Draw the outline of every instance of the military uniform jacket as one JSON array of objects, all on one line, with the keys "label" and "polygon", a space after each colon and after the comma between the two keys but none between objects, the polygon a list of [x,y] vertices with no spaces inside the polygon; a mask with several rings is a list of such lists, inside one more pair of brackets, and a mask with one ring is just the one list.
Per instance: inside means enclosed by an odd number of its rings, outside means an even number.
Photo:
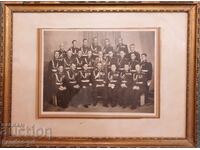
[{"label": "military uniform jacket", "polygon": [[95,69],[93,72],[93,82],[95,87],[105,87],[106,85],[106,73],[102,70]]},{"label": "military uniform jacket", "polygon": [[141,61],[139,52],[135,51],[134,52],[130,52],[127,56],[128,59],[131,60],[131,54],[134,53],[136,57],[136,59],[140,64],[140,60]]},{"label": "military uniform jacket", "polygon": [[70,57],[66,56],[66,58],[64,60],[64,66],[66,70],[69,70],[72,63],[73,63],[74,59],[74,57],[72,56]]},{"label": "military uniform jacket", "polygon": [[112,46],[111,45],[107,45],[109,46],[106,46],[103,48],[103,52],[107,54],[109,51],[113,51],[114,53],[114,50]]},{"label": "military uniform jacket", "polygon": [[122,71],[124,72],[121,72],[120,76],[121,80],[121,84],[125,84],[127,87],[131,87],[133,83],[133,74],[129,71],[125,72],[127,71]]},{"label": "military uniform jacket", "polygon": [[81,87],[87,86],[85,87],[90,86],[91,82],[91,72],[90,72],[87,70],[83,70],[79,72],[79,82]]},{"label": "military uniform jacket", "polygon": [[110,57],[108,56],[106,60],[106,62],[109,67],[109,69],[112,64],[118,65],[117,64],[117,58],[115,57]]},{"label": "military uniform jacket", "polygon": [[59,53],[60,59],[65,58],[66,54],[66,50],[62,49],[57,50]]},{"label": "military uniform jacket", "polygon": [[48,69],[49,73],[49,79],[52,79],[54,75],[54,74],[58,72],[58,70],[57,70],[60,65],[64,66],[64,62],[62,58],[61,60],[59,59],[55,60],[57,59],[52,59],[49,63],[49,71]]},{"label": "military uniform jacket", "polygon": [[142,70],[142,72],[146,74],[146,76],[147,80],[151,80],[152,78],[152,64],[150,62],[144,61],[146,62],[141,62],[141,65],[140,63]]},{"label": "military uniform jacket", "polygon": [[127,53],[128,55],[128,46],[125,44],[119,44],[118,43],[117,48],[118,53],[120,51],[124,51],[126,55]]},{"label": "military uniform jacket", "polygon": [[97,56],[99,51],[103,50],[101,48],[101,46],[92,44],[91,46],[91,50],[92,50],[94,56]]},{"label": "military uniform jacket", "polygon": [[55,59],[52,59],[49,64],[49,71],[52,73],[56,73],[58,68],[60,64],[60,61]]},{"label": "military uniform jacket", "polygon": [[122,71],[124,67],[124,65],[128,62],[126,58],[124,56],[123,58],[119,57],[117,61],[117,65],[118,65],[120,71]]},{"label": "military uniform jacket", "polygon": [[74,56],[75,55],[76,55],[79,50],[81,49],[77,47],[73,47],[73,46],[70,48],[68,49],[71,50]]},{"label": "military uniform jacket", "polygon": [[113,88],[119,87],[120,81],[120,76],[119,72],[115,71],[116,72],[110,71],[108,74],[108,86],[110,84],[114,85]]},{"label": "military uniform jacket", "polygon": [[96,57],[95,61],[95,65],[97,65],[97,63],[102,63],[103,66],[107,65],[106,64],[106,59],[103,57]]},{"label": "military uniform jacket", "polygon": [[74,70],[70,69],[70,70],[66,72],[67,81],[69,84],[69,85],[73,87],[73,86],[78,84],[77,80],[78,72]]},{"label": "military uniform jacket", "polygon": [[140,89],[144,89],[145,88],[147,83],[147,79],[145,73],[142,72],[138,73],[137,72],[133,74],[133,78],[134,84],[135,85],[140,87]]},{"label": "military uniform jacket", "polygon": [[94,63],[94,59],[92,55],[91,57],[85,57],[84,59],[84,63],[88,64],[89,67],[92,67]]},{"label": "military uniform jacket", "polygon": [[83,56],[81,57],[77,57],[79,56],[75,57],[75,62],[77,66],[77,69],[81,69],[82,66],[84,62],[84,57]]},{"label": "military uniform jacket", "polygon": [[86,46],[82,46],[81,49],[83,56],[83,57],[87,57],[87,54],[90,49],[90,47]]},{"label": "military uniform jacket", "polygon": [[140,63],[136,60],[131,60],[129,63],[129,65],[131,69],[130,68],[131,72],[136,72],[135,67],[138,63],[139,64]]},{"label": "military uniform jacket", "polygon": [[65,87],[66,89],[66,77],[64,73],[55,73],[54,76],[54,81],[53,79],[54,85],[55,90],[61,90],[62,88],[60,87]]}]

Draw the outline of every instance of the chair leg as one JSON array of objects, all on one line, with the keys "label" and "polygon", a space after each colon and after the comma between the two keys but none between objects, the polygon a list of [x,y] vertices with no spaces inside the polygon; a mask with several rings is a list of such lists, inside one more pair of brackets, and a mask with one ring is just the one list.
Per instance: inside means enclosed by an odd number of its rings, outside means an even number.
[{"label": "chair leg", "polygon": [[145,94],[142,94],[140,97],[140,106],[143,106],[145,103]]},{"label": "chair leg", "polygon": [[53,96],[53,104],[56,106],[58,106],[57,100],[57,96]]}]

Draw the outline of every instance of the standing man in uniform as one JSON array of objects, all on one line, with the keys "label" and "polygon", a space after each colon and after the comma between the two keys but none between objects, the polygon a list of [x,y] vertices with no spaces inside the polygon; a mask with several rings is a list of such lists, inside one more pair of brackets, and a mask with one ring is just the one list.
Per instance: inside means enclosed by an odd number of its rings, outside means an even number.
[{"label": "standing man in uniform", "polygon": [[58,51],[60,56],[59,55],[60,59],[61,59],[65,58],[66,54],[66,50],[64,48],[64,44],[62,43],[60,43],[59,48],[57,51]]},{"label": "standing man in uniform", "polygon": [[98,52],[101,51],[102,51],[102,49],[100,45],[98,43],[98,38],[96,37],[94,37],[92,41],[91,48],[92,51],[94,56],[97,57],[98,56]]},{"label": "standing man in uniform", "polygon": [[72,43],[72,47],[71,47],[68,49],[72,51],[72,55],[75,56],[77,54],[78,50],[79,50],[81,49],[77,47],[77,40],[73,40]]},{"label": "standing man in uniform", "polygon": [[140,62],[142,72],[145,73],[147,80],[146,89],[145,100],[147,104],[149,101],[148,97],[149,89],[151,83],[152,77],[152,66],[151,62],[148,62],[147,59],[147,55],[146,53],[142,53],[141,56],[141,64]]},{"label": "standing man in uniform", "polygon": [[131,59],[131,54],[134,53],[136,57],[135,59],[140,63],[141,62],[140,57],[139,51],[138,53],[135,49],[135,44],[131,44],[130,47],[130,51],[128,55],[127,56],[128,59]]},{"label": "standing man in uniform", "polygon": [[125,55],[129,54],[128,53],[128,46],[127,45],[123,43],[123,39],[121,38],[118,39],[118,44],[116,48],[117,48],[117,52],[124,51]]},{"label": "standing man in uniform", "polygon": [[113,51],[114,53],[114,50],[110,43],[110,40],[109,39],[105,39],[105,45],[103,49],[103,53],[108,54],[110,52],[108,51]]},{"label": "standing man in uniform", "polygon": [[[58,51],[54,51],[54,55],[53,59],[49,62],[48,71],[48,76],[45,76],[44,80],[46,81],[47,80],[50,82],[46,82],[48,83],[44,85],[44,88],[48,90],[46,91],[48,91],[46,95],[49,98],[47,99],[51,99],[52,97],[50,93],[53,93],[54,89],[54,86],[51,86],[51,83],[53,83],[54,85],[55,73],[59,72],[58,71],[59,66],[64,66],[64,62],[63,60],[65,59],[60,59],[60,53]],[[52,99],[54,99],[53,102],[55,105],[55,98]]]},{"label": "standing man in uniform", "polygon": [[88,50],[90,50],[90,47],[88,45],[88,40],[87,39],[83,39],[83,44],[81,48],[82,54],[83,57],[87,57]]}]

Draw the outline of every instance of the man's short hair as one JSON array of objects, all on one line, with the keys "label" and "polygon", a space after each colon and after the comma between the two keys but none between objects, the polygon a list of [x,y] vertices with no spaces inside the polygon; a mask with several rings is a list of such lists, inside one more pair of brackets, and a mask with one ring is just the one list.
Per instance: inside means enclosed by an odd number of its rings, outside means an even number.
[{"label": "man's short hair", "polygon": [[60,53],[57,49],[56,51],[55,49],[54,54],[56,53]]},{"label": "man's short hair", "polygon": [[77,52],[77,53],[81,51],[82,53],[82,50],[80,48]]},{"label": "man's short hair", "polygon": [[96,37],[97,36],[93,37],[93,41],[95,39],[99,39]]},{"label": "man's short hair", "polygon": [[85,38],[84,37],[83,42],[88,40]]},{"label": "man's short hair", "polygon": [[125,51],[124,50],[120,50],[119,53],[121,52],[125,53]]},{"label": "man's short hair", "polygon": [[147,54],[146,53],[142,53],[141,56],[143,55],[147,57]]},{"label": "man's short hair", "polygon": [[133,43],[129,45],[131,46],[129,47],[134,46],[136,45]]},{"label": "man's short hair", "polygon": [[77,40],[72,40],[72,44],[75,42],[77,42]]},{"label": "man's short hair", "polygon": [[113,52],[111,53],[115,53],[111,50],[109,50],[108,53]]}]

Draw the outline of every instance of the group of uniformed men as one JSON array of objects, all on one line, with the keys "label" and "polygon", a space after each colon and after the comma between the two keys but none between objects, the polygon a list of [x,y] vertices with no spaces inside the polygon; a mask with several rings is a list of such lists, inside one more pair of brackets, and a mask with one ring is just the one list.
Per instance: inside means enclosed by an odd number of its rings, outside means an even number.
[{"label": "group of uniformed men", "polygon": [[139,102],[141,94],[145,94],[146,101],[148,101],[148,89],[149,87],[148,82],[151,81],[152,75],[152,64],[147,61],[147,54],[145,53],[139,54],[139,52],[135,51],[135,45],[131,44],[128,49],[127,45],[123,43],[123,39],[121,38],[118,39],[118,44],[115,49],[111,45],[109,39],[105,39],[105,44],[102,48],[98,43],[98,40],[97,37],[94,37],[90,46],[87,39],[83,39],[83,44],[81,48],[77,48],[77,41],[75,40],[72,41],[72,46],[67,50],[63,49],[63,44],[61,44],[59,49],[54,52],[54,58],[50,61],[49,65],[50,81],[51,81],[53,104],[62,107],[66,108],[70,105],[76,107],[81,105],[87,108],[91,105],[96,106],[100,101],[103,102],[103,106],[107,107],[109,106],[114,107],[118,105],[124,108],[127,107],[134,109],[139,106]]}]

